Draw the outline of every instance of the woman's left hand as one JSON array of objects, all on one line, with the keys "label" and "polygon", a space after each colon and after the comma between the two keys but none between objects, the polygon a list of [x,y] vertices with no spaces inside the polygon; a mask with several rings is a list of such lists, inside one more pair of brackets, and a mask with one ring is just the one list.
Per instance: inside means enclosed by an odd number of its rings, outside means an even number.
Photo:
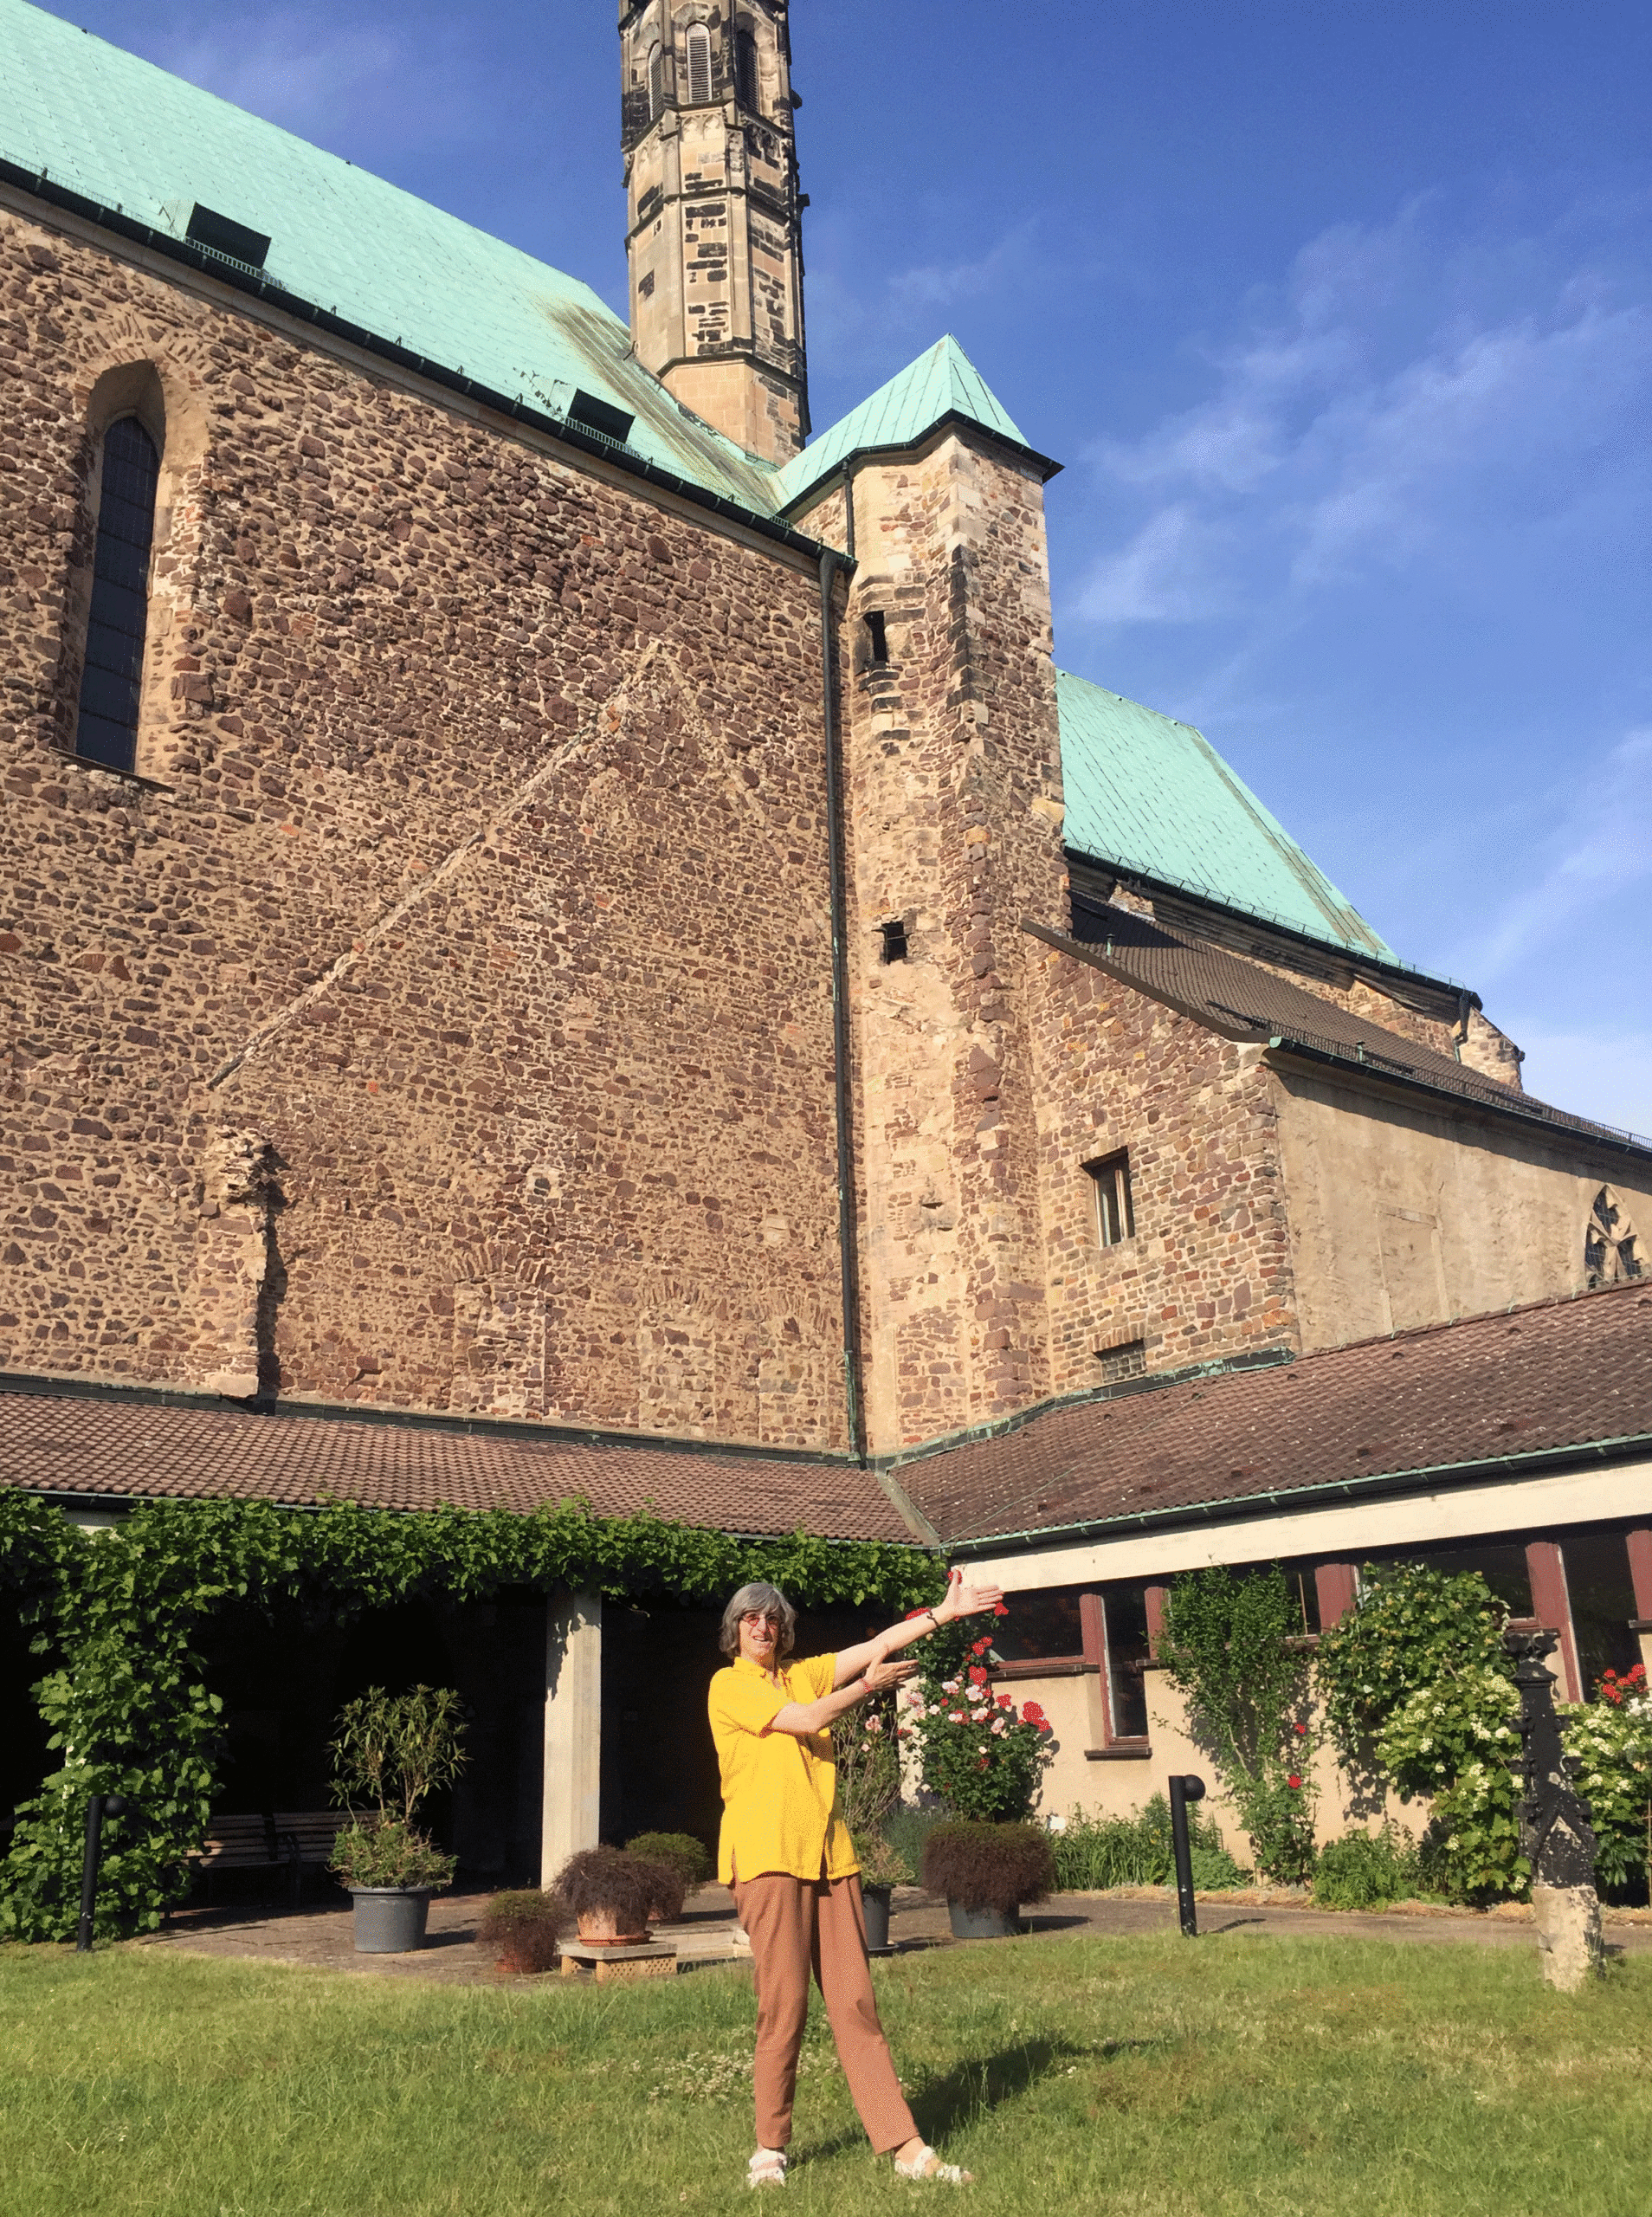
[{"label": "woman's left hand", "polygon": [[995,1584],[965,1585],[962,1569],[954,1568],[950,1572],[947,1593],[933,1612],[936,1620],[943,1623],[962,1616],[976,1613],[1001,1605],[1003,1589]]}]

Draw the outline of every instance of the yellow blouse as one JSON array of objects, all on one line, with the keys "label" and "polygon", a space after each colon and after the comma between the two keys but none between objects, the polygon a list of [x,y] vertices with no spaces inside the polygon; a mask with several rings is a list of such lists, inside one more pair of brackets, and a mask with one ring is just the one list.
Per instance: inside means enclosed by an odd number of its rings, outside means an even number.
[{"label": "yellow blouse", "polygon": [[769,1872],[785,1872],[804,1880],[848,1877],[859,1870],[851,1839],[836,1810],[836,1781],[829,1729],[803,1738],[770,1729],[774,1717],[788,1703],[809,1704],[833,1690],[836,1656],[829,1654],[783,1665],[775,1682],[755,1663],[743,1656],[712,1677],[708,1698],[709,1718],[719,1760],[725,1810],[720,1836],[718,1877],[724,1884]]}]

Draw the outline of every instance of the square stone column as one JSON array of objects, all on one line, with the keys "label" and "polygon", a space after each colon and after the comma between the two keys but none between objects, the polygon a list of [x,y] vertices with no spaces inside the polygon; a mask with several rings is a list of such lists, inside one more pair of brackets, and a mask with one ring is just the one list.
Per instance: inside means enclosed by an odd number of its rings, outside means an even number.
[{"label": "square stone column", "polygon": [[570,1855],[598,1843],[600,1806],[602,1611],[600,1596],[586,1593],[553,1594],[547,1603],[543,1778],[541,1884],[547,1886]]}]

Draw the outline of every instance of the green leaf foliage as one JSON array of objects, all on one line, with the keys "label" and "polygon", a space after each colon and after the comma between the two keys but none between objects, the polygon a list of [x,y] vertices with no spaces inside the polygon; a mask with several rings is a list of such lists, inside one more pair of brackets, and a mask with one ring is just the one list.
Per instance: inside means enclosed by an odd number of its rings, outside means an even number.
[{"label": "green leaf foliage", "polygon": [[40,1651],[61,1660],[34,1689],[61,1765],[20,1813],[11,1852],[0,1870],[0,1936],[48,1940],[72,1937],[78,1916],[87,1800],[94,1792],[126,1794],[128,1814],[108,1823],[96,1928],[101,1937],[152,1929],[188,1890],[188,1857],[204,1839],[218,1770],[221,1710],[193,1645],[199,1626],[222,1602],[295,1603],[319,1617],[344,1618],[423,1595],[485,1600],[504,1586],[594,1591],[610,1600],[651,1593],[711,1603],[745,1581],[768,1580],[810,1606],[911,1608],[939,1598],[945,1575],[935,1558],[913,1546],[834,1542],[801,1534],[760,1542],[667,1522],[649,1513],[606,1519],[576,1500],[526,1515],[452,1509],[394,1514],[341,1503],[307,1511],[233,1500],[146,1503],[110,1529],[87,1535],[30,1497],[0,1490],[0,1586],[12,1588]]},{"label": "green leaf foliage", "polygon": [[1251,1843],[1259,1873],[1283,1884],[1300,1883],[1313,1866],[1313,1735],[1299,1606],[1278,1566],[1265,1571],[1237,1574],[1218,1567],[1187,1574],[1173,1581],[1166,1598],[1158,1653],[1172,1681],[1187,1698],[1191,1734],[1215,1762]]},{"label": "green leaf foliage", "polygon": [[1454,1899],[1475,1903],[1521,1892],[1530,1874],[1520,1848],[1517,1805],[1520,1787],[1510,1763],[1519,1750],[1519,1698],[1501,1643],[1507,1612],[1478,1574],[1449,1574],[1414,1563],[1365,1567],[1357,1606],[1321,1637],[1315,1661],[1316,1681],[1340,1761],[1358,1786],[1432,1800],[1432,1816],[1418,1852],[1425,1884]]}]

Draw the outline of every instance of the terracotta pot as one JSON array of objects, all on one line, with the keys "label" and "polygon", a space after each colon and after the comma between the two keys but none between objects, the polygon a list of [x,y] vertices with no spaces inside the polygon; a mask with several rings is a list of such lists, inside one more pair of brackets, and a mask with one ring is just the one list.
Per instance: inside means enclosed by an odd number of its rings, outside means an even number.
[{"label": "terracotta pot", "polygon": [[582,1942],[591,1945],[634,1946],[644,1944],[648,1938],[647,1929],[620,1932],[614,1911],[610,1909],[597,1909],[579,1913],[578,1920],[578,1936]]},{"label": "terracotta pot", "polygon": [[529,1926],[507,1935],[501,1942],[496,1968],[511,1975],[540,1975],[552,1968],[558,1956],[556,1934],[545,1927]]}]

